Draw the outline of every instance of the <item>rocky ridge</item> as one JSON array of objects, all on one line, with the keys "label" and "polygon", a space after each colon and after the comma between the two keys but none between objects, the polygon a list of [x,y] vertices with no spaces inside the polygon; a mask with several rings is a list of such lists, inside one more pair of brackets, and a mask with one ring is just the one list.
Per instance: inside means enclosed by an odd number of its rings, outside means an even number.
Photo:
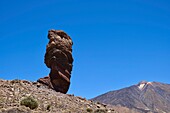
[{"label": "rocky ridge", "polygon": [[[106,105],[91,101],[81,97],[77,97],[73,95],[65,94],[63,94],[52,89],[47,86],[37,82],[33,82],[22,80],[0,80],[0,112],[3,113],[48,113],[46,112],[53,113],[89,113],[87,112],[96,113],[106,113],[116,113],[112,107],[106,106]],[[38,107],[37,108],[32,110],[28,107],[22,106],[20,105],[21,101],[26,97],[30,97],[34,98],[37,102],[38,103]]]}]

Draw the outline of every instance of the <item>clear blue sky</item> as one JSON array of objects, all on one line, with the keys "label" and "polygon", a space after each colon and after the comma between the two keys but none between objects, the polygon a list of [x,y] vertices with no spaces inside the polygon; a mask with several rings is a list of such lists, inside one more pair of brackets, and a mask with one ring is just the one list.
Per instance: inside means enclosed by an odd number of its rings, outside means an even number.
[{"label": "clear blue sky", "polygon": [[48,43],[47,34],[49,29],[61,29],[67,32],[73,40],[74,44],[73,48],[74,64],[71,81],[71,86],[68,93],[88,98],[92,98],[93,97],[111,90],[115,90],[135,84],[142,80],[163,82],[166,83],[170,83],[170,0],[26,0],[1,0],[0,5],[0,78],[5,79],[24,79],[34,81],[49,74],[49,70],[44,63],[44,57],[46,45]]}]

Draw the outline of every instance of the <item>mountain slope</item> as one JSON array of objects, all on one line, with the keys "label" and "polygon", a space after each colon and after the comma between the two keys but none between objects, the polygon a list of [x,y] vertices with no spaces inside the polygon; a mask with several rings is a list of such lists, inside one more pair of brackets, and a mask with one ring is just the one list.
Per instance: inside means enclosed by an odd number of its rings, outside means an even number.
[{"label": "mountain slope", "polygon": [[[110,106],[109,108],[105,105],[98,103],[93,102],[80,97],[76,97],[73,95],[63,94],[55,91],[51,89],[44,85],[37,82],[33,82],[22,80],[0,80],[0,113],[44,113],[48,112],[53,113],[85,113],[92,112],[96,113],[99,111],[104,111],[101,113],[107,113],[107,112],[111,113],[115,113],[114,108],[113,110]],[[28,100],[28,97],[32,99],[32,100],[23,101],[26,97]],[[30,109],[29,105],[30,105],[36,108],[34,109]],[[22,100],[23,104],[20,104]],[[35,104],[38,103],[38,106]],[[24,106],[28,105],[27,107]]]},{"label": "mountain slope", "polygon": [[149,82],[143,81],[136,85],[135,85],[122,89],[114,91],[111,91],[107,93],[96,97],[91,100],[95,101],[102,102],[102,103],[114,105],[118,105],[126,107],[132,109],[136,109],[137,111],[146,113],[147,112],[152,112],[161,113],[166,112],[166,113],[170,112],[170,84],[166,84],[157,82]]}]

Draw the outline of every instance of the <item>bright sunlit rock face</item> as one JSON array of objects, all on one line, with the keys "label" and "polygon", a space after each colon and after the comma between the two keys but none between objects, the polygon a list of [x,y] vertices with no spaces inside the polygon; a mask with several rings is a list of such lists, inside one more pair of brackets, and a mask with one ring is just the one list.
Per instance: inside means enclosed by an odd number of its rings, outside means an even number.
[{"label": "bright sunlit rock face", "polygon": [[140,90],[143,90],[147,85],[151,85],[152,83],[153,82],[142,81],[137,85]]},{"label": "bright sunlit rock face", "polygon": [[146,83],[143,83],[141,84],[137,87],[141,90],[144,88],[145,84]]}]

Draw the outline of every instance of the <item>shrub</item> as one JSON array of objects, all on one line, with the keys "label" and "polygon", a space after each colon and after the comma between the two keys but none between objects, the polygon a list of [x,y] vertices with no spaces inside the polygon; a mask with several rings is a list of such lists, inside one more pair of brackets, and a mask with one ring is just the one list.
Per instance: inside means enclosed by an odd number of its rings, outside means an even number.
[{"label": "shrub", "polygon": [[22,101],[21,99],[20,105],[23,105],[30,108],[30,109],[34,109],[38,107],[38,102],[34,99],[31,97],[28,97],[24,98]]},{"label": "shrub", "polygon": [[107,110],[105,109],[98,109],[93,112],[95,113],[107,113]]},{"label": "shrub", "polygon": [[94,111],[90,108],[85,109],[88,111],[86,112],[90,112]]}]

